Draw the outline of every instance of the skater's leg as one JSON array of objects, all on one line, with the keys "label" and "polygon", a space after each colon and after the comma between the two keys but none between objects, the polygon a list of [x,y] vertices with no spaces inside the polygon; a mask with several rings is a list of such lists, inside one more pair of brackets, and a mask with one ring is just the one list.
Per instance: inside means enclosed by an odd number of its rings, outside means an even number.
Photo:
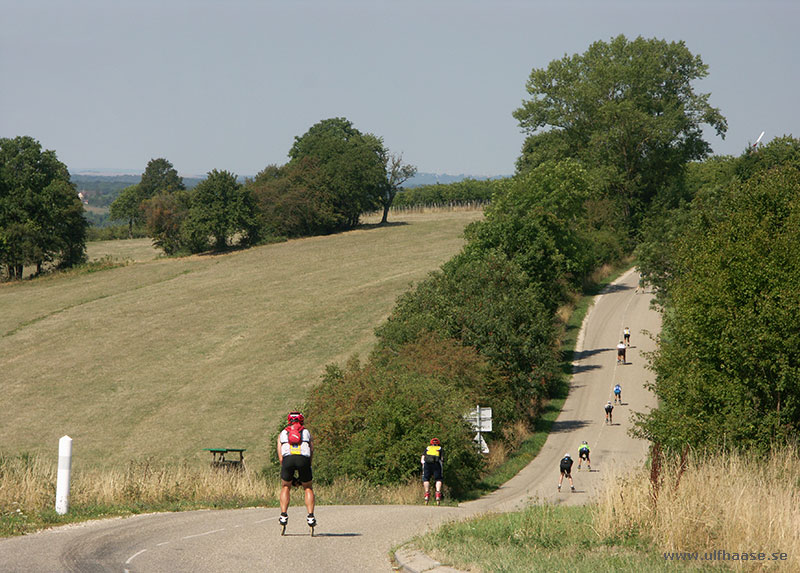
[{"label": "skater's leg", "polygon": [[281,513],[287,513],[290,500],[290,490],[292,483],[291,481],[281,480],[281,490],[279,498],[280,504]]},{"label": "skater's leg", "polygon": [[313,515],[315,507],[315,496],[312,484],[312,482],[305,482],[301,484],[304,489],[304,498],[305,504],[308,514]]}]

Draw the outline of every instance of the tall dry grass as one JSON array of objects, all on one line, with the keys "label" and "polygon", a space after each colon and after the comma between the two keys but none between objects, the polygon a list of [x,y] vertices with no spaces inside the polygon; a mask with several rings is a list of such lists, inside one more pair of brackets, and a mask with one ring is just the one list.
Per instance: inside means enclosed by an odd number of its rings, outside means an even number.
[{"label": "tall dry grass", "polygon": [[[662,459],[658,454],[652,459],[660,461],[660,470],[644,469],[607,476],[594,517],[594,526],[599,534],[605,536],[623,535],[627,532],[642,534],[650,538],[660,552],[697,552],[701,555],[713,551],[764,553],[768,556],[776,552],[786,553],[789,560],[772,564],[800,572],[800,454],[795,446],[775,450],[767,459],[745,454],[703,454],[691,451],[683,459]],[[765,566],[765,562],[752,562],[748,565],[756,568]],[[748,563],[740,563],[746,569]]]},{"label": "tall dry grass", "polygon": [[[135,507],[139,510],[156,509],[172,505],[223,507],[243,505],[277,506],[280,484],[276,468],[273,476],[247,469],[240,471],[226,471],[213,468],[184,465],[162,465],[147,459],[123,467],[103,468],[73,472],[70,491],[70,507],[88,507],[99,506],[125,508]],[[54,508],[57,476],[57,465],[39,456],[0,457],[0,517],[19,511],[30,514]],[[321,504],[399,504],[418,503],[421,499],[422,485],[416,480],[397,486],[373,486],[357,479],[342,479],[328,485],[315,485],[316,501]],[[293,488],[292,503],[302,504],[302,488]]]}]

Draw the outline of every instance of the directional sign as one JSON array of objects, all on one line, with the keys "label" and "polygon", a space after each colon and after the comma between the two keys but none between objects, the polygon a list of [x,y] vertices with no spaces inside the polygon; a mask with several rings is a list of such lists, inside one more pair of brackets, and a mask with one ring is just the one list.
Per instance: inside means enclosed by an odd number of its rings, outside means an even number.
[{"label": "directional sign", "polygon": [[465,415],[465,419],[472,424],[474,430],[481,432],[492,432],[492,408],[488,407],[478,407]]}]

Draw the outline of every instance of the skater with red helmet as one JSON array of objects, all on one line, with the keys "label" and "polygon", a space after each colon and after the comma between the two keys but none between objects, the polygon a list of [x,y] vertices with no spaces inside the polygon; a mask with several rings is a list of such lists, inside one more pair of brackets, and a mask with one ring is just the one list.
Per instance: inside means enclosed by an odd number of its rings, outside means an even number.
[{"label": "skater with red helmet", "polygon": [[424,499],[426,506],[429,502],[430,498],[430,483],[432,477],[435,482],[435,501],[438,506],[442,498],[442,482],[443,476],[442,453],[442,447],[439,438],[432,438],[430,442],[421,458],[422,470],[422,475],[424,490]]},{"label": "skater with red helmet", "polygon": [[315,497],[312,485],[312,473],[311,462],[313,451],[313,445],[310,431],[303,426],[304,420],[303,414],[295,411],[288,414],[287,419],[288,425],[280,434],[277,441],[277,449],[278,457],[281,467],[280,473],[281,481],[280,504],[281,513],[279,520],[283,533],[288,522],[288,510],[290,499],[290,488],[294,485],[299,485],[303,487],[305,505],[308,512],[307,521],[313,537],[313,529],[316,525],[316,520],[314,515]]}]

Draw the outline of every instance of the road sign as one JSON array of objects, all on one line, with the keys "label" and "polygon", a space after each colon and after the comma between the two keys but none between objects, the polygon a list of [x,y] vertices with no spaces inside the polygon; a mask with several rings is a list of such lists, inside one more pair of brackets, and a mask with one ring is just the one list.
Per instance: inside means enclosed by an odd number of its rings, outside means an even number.
[{"label": "road sign", "polygon": [[492,432],[492,408],[488,407],[477,407],[465,415],[465,419],[472,424],[474,430],[481,432]]},{"label": "road sign", "polygon": [[476,434],[473,440],[479,444],[481,451],[481,453],[487,454],[489,453],[489,449],[487,444],[480,433],[476,433]]}]

